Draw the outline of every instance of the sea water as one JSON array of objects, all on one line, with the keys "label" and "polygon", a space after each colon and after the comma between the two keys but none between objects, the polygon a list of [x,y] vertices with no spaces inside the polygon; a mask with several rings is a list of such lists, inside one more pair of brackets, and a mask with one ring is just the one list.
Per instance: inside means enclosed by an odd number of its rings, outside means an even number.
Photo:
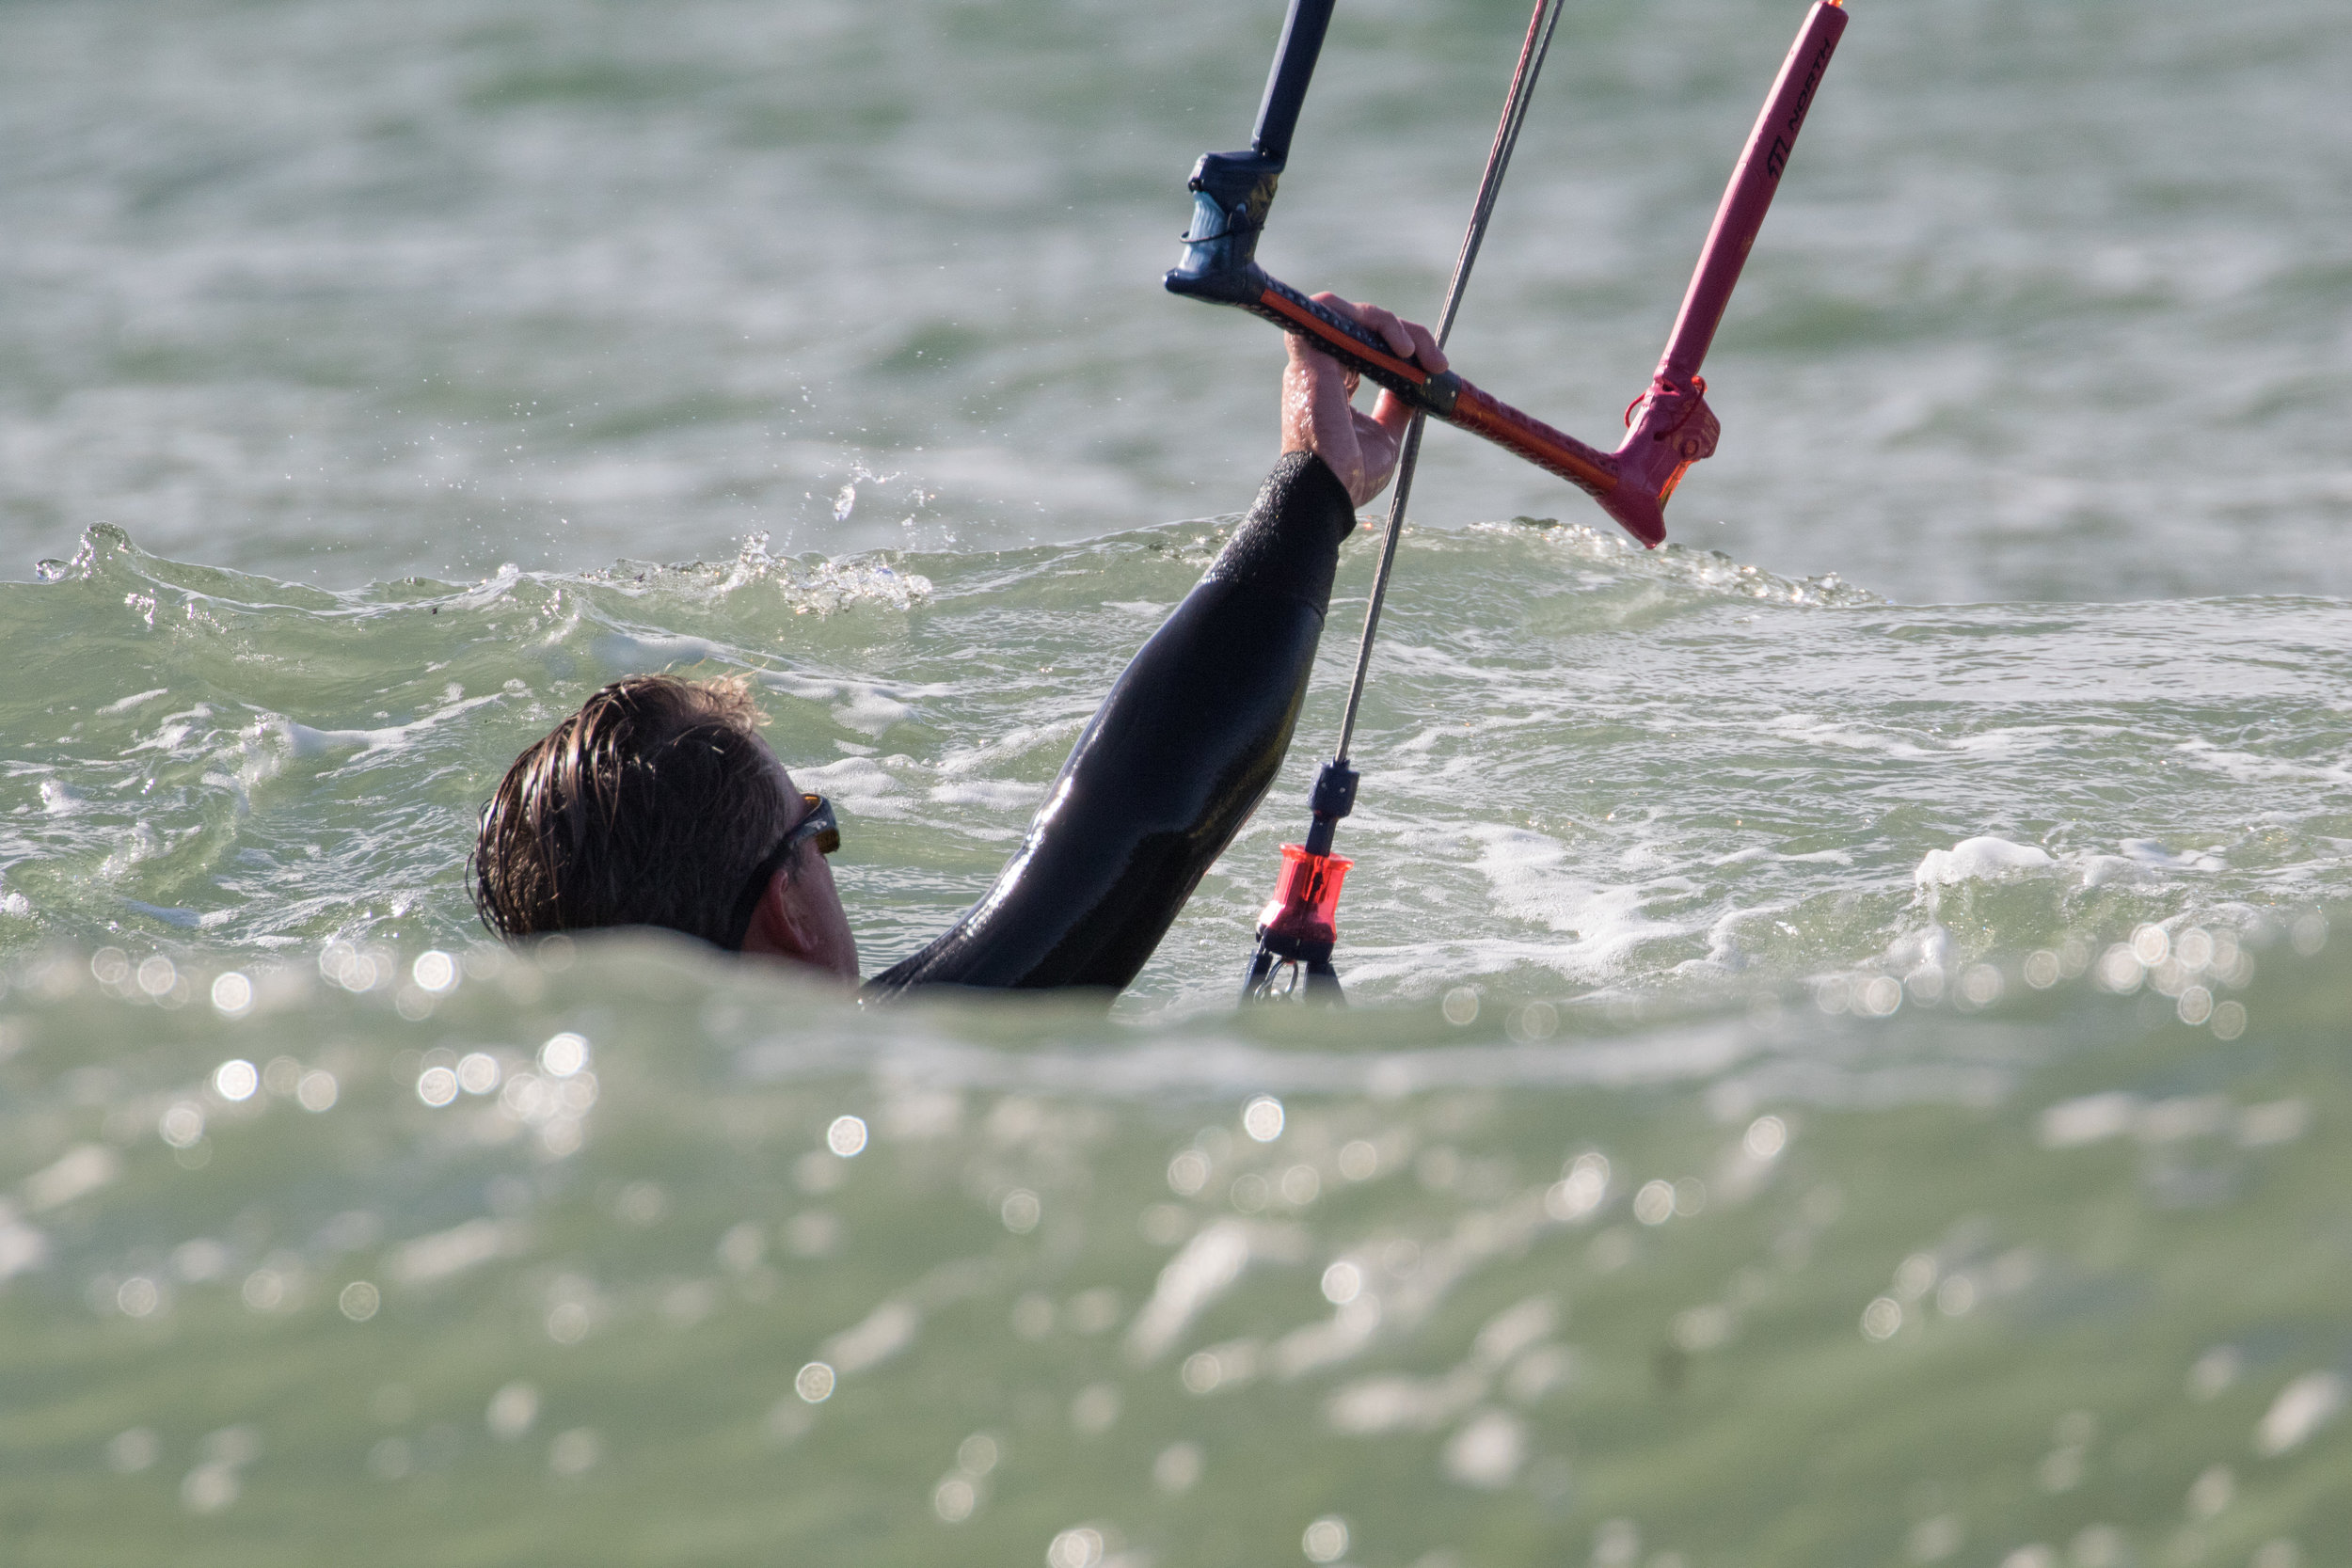
[{"label": "sea water", "polygon": [[[1666,550],[1638,552],[1575,494],[1452,432],[1433,431],[1359,735],[1339,1011],[1232,1006],[1253,918],[1336,720],[1376,530],[1350,542],[1300,738],[1278,785],[1119,1006],[926,1001],[882,1010],[658,938],[491,946],[465,891],[473,816],[511,757],[603,681],[644,670],[748,676],[795,777],[840,805],[839,876],[868,972],[917,947],[986,886],[1109,680],[1209,561],[1272,454],[1273,334],[1159,294],[1192,157],[1242,140],[1278,17],[1267,5],[206,5],[120,3],[0,13],[0,1563],[930,1562],[1729,1568],[1839,1563],[2292,1568],[2352,1560],[2352,1239],[2343,1213],[2352,769],[2343,194],[2352,165],[2342,28],[2315,3],[1861,8],[1708,368],[1726,439],[1677,497]],[[1640,387],[1736,143],[1798,17],[1756,0],[1569,9],[1454,348],[1474,380],[1594,439]],[[1263,258],[1286,279],[1428,313],[1442,283],[1523,12],[1343,4]]]}]

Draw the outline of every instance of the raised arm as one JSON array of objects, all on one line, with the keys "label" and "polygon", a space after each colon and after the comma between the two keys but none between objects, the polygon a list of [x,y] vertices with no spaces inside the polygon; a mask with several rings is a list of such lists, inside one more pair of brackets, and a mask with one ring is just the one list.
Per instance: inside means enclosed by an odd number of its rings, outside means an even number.
[{"label": "raised arm", "polygon": [[1286,752],[1304,694],[1328,597],[1340,542],[1354,524],[1346,491],[1318,456],[1286,453],[1262,489],[1256,506],[1186,599],[1135,657],[1081,736],[1020,848],[983,898],[935,942],[868,983],[876,994],[917,985],[1124,988],[1140,970],[1197,884],[1270,785]]},{"label": "raised arm", "polygon": [[[936,941],[869,982],[869,992],[887,995],[915,985],[1124,988],[1141,969],[1203,875],[1257,805],[1277,773],[1292,738],[1327,607],[1340,543],[1354,527],[1354,511],[1386,485],[1408,411],[1381,403],[1370,416],[1353,411],[1339,366],[1295,341],[1283,389],[1284,451],[1248,517],[1186,599],[1135,657],[1082,735],[1021,847],[984,897]],[[1359,306],[1359,318],[1392,335],[1400,353],[1438,354],[1424,331]]]}]

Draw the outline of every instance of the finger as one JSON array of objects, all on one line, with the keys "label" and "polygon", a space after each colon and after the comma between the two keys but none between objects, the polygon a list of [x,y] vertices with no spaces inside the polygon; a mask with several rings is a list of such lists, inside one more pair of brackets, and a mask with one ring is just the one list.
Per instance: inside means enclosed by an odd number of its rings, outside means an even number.
[{"label": "finger", "polygon": [[1346,320],[1366,325],[1362,308],[1328,291],[1325,291],[1311,296],[1312,302],[1327,309]]},{"label": "finger", "polygon": [[1447,361],[1428,329],[1417,324],[1407,323],[1383,308],[1365,302],[1349,302],[1327,291],[1311,296],[1314,302],[1377,333],[1387,347],[1401,358],[1417,359],[1434,373],[1445,369]]},{"label": "finger", "polygon": [[1355,317],[1360,325],[1372,328],[1378,333],[1391,350],[1400,357],[1409,358],[1414,351],[1415,344],[1404,323],[1392,313],[1376,306],[1359,302],[1355,307]]},{"label": "finger", "polygon": [[[1301,365],[1311,365],[1319,358],[1328,363],[1330,351],[1325,343],[1312,334],[1299,331],[1286,332],[1286,345],[1292,363]],[[1352,307],[1328,291],[1311,296],[1312,302],[1350,320],[1354,319]]]},{"label": "finger", "polygon": [[1401,439],[1415,412],[1413,407],[1384,388],[1369,418],[1393,441]]},{"label": "finger", "polygon": [[1414,344],[1413,356],[1423,368],[1434,374],[1447,370],[1448,360],[1429,328],[1418,323],[1406,322],[1402,324],[1409,335]]},{"label": "finger", "polygon": [[1375,332],[1390,350],[1400,357],[1410,358],[1414,352],[1414,341],[1402,321],[1392,313],[1379,307],[1366,303],[1346,301],[1326,291],[1311,297],[1315,303],[1325,306],[1336,313]]}]

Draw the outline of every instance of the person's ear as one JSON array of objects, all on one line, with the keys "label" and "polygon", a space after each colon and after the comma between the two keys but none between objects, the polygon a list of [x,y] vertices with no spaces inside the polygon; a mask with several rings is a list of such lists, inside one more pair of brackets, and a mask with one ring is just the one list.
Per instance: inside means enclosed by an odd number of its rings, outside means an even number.
[{"label": "person's ear", "polygon": [[742,953],[780,958],[809,966],[853,985],[858,979],[856,946],[827,863],[820,857],[805,856],[797,877],[781,870],[774,873],[755,907],[741,947]]},{"label": "person's ear", "polygon": [[741,952],[790,958],[803,963],[812,962],[813,934],[806,929],[789,895],[789,877],[787,869],[773,871],[756,905],[742,942]]}]

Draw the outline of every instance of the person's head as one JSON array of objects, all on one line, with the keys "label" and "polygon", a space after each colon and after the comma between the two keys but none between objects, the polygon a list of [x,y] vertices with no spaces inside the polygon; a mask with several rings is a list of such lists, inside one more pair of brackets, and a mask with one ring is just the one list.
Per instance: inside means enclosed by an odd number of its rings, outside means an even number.
[{"label": "person's head", "polygon": [[[803,843],[766,875],[755,895],[748,885],[810,808],[756,729],[761,720],[740,681],[690,682],[656,675],[627,678],[603,689],[515,761],[484,811],[471,863],[474,901],[486,926],[508,940],[548,932],[623,926],[660,926],[725,947],[797,959],[855,980],[856,952],[829,868],[815,844]],[[746,925],[741,905],[755,897]]]}]

